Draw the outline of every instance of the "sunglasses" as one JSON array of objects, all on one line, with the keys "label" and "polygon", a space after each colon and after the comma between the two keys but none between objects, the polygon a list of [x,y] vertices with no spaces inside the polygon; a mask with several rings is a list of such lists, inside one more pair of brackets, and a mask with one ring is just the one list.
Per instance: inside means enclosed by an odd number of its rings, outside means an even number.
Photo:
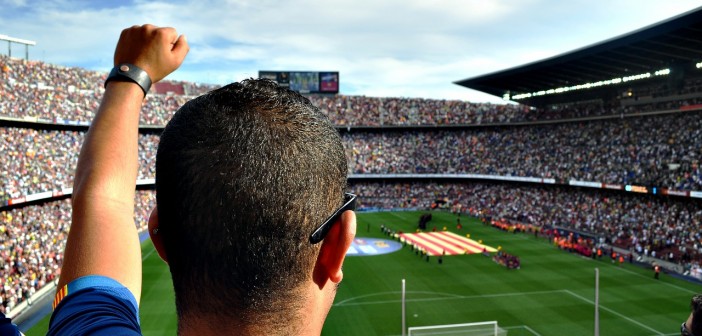
[{"label": "sunglasses", "polygon": [[692,332],[688,330],[686,326],[686,322],[683,322],[681,326],[681,336],[694,336]]},{"label": "sunglasses", "polygon": [[357,195],[349,193],[345,193],[344,198],[344,204],[340,208],[336,209],[334,213],[330,216],[316,229],[313,232],[310,236],[309,240],[311,244],[316,244],[322,241],[328,233],[335,222],[341,217],[342,213],[348,210],[354,211],[356,208],[356,203]]}]

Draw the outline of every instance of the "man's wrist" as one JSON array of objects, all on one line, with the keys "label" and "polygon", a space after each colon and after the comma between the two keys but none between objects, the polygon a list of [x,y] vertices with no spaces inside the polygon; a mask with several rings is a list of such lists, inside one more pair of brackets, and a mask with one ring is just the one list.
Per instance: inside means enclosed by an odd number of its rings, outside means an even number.
[{"label": "man's wrist", "polygon": [[138,85],[142,90],[145,97],[152,84],[150,77],[146,71],[133,64],[127,63],[120,63],[113,68],[105,81],[105,88],[110,81],[132,82]]}]

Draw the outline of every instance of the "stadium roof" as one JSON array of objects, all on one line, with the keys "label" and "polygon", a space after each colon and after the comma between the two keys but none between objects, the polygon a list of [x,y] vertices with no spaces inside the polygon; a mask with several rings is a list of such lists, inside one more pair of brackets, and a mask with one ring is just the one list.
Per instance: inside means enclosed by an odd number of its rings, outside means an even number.
[{"label": "stadium roof", "polygon": [[[623,35],[546,59],[512,68],[454,82],[456,84],[501,97],[508,93],[512,97],[518,94],[527,94],[626,77],[655,72],[664,69],[702,62],[702,7],[624,35]],[[532,105],[538,105],[539,99],[529,99],[523,102]]]}]

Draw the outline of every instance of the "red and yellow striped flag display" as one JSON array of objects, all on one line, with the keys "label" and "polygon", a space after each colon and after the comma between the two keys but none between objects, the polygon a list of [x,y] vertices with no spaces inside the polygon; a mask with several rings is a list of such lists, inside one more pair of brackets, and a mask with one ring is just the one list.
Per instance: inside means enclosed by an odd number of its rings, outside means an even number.
[{"label": "red and yellow striped flag display", "polygon": [[404,239],[407,243],[411,243],[427,251],[429,255],[435,256],[444,254],[451,255],[481,253],[484,249],[489,252],[496,252],[496,248],[481,244],[473,240],[448,231],[440,232],[424,232],[420,233],[400,234],[401,239]]}]

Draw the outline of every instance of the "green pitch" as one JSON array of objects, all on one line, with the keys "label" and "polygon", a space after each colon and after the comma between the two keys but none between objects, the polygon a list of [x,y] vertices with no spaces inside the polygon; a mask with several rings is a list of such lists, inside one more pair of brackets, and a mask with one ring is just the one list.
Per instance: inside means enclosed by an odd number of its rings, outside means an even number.
[{"label": "green pitch", "polygon": [[[461,235],[470,234],[471,238],[521,257],[521,270],[508,270],[481,254],[446,256],[440,265],[434,256],[428,262],[406,248],[387,255],[347,257],[345,264],[344,278],[323,331],[324,335],[401,335],[401,280],[406,278],[406,318],[408,327],[462,323],[497,320],[510,336],[531,335],[594,335],[595,267],[600,269],[600,335],[679,335],[679,327],[689,314],[689,301],[692,295],[702,291],[701,286],[662,274],[660,280],[654,280],[652,270],[625,264],[621,266],[613,264],[606,258],[596,261],[558,250],[543,238],[536,239],[532,235],[507,233],[481,224],[476,220],[462,217],[463,229],[456,231],[456,217],[450,213],[434,212],[429,227],[446,228]],[[144,259],[144,282],[141,306],[142,331],[146,335],[174,335],[176,323],[173,293],[168,270],[147,241],[142,248]],[[391,238],[381,234],[380,225],[407,232],[413,232],[420,214],[416,212],[358,214],[357,237]],[[48,326],[48,317],[26,334],[43,336]]]}]

